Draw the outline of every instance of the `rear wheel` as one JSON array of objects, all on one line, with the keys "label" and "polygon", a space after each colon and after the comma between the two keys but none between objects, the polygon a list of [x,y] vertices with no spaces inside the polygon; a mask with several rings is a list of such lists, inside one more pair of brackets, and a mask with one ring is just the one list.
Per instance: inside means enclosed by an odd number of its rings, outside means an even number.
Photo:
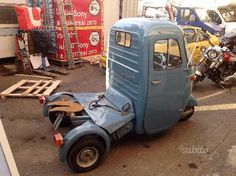
[{"label": "rear wheel", "polygon": [[192,117],[192,116],[194,112],[194,106],[186,106],[186,107],[183,113],[182,114],[180,119],[178,120],[181,121],[185,121]]},{"label": "rear wheel", "polygon": [[98,137],[94,136],[88,136],[81,139],[80,139],[71,147],[67,157],[67,162],[70,168],[75,172],[86,172],[91,170],[97,167],[101,162],[104,156],[105,151],[105,147],[102,141]]}]

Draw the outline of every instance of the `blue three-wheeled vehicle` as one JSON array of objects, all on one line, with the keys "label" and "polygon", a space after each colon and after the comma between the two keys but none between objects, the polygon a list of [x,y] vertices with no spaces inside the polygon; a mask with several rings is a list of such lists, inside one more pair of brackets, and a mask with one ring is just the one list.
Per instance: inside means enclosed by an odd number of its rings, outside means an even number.
[{"label": "blue three-wheeled vehicle", "polygon": [[[105,153],[110,150],[110,143],[121,138],[128,133],[134,131],[138,134],[152,134],[160,132],[169,128],[179,121],[188,119],[194,114],[194,108],[197,104],[196,99],[191,95],[193,80],[195,79],[194,70],[188,63],[187,52],[185,46],[185,40],[183,31],[176,25],[171,22],[152,19],[131,18],[118,21],[112,28],[110,33],[107,66],[107,90],[103,93],[70,93],[66,92],[56,93],[49,97],[40,99],[44,104],[44,115],[49,117],[55,128],[69,125],[72,123],[77,125],[64,135],[56,134],[54,137],[55,143],[60,146],[59,155],[61,161],[66,161],[72,170],[76,172],[83,172],[91,170],[100,164]],[[65,96],[71,97],[68,100],[64,99]]]}]

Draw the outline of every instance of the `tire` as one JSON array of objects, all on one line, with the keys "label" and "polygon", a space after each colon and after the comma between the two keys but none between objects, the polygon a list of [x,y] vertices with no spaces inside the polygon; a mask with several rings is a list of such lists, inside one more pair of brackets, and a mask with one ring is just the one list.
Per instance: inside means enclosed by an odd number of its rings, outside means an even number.
[{"label": "tire", "polygon": [[[71,125],[72,123],[70,119],[70,117],[66,116],[64,116],[62,121],[59,126],[60,127],[67,127]],[[55,121],[58,115],[58,113],[64,113],[62,112],[50,112],[49,110],[49,119],[52,124],[54,124]]]},{"label": "tire", "polygon": [[[95,168],[102,162],[104,155],[105,151],[105,147],[102,141],[98,137],[94,136],[88,136],[78,140],[70,149],[67,156],[67,162],[70,168],[75,172],[87,172]],[[83,161],[85,160],[92,160],[90,161]],[[91,163],[86,163],[89,162]]]},{"label": "tire", "polygon": [[194,113],[194,106],[186,106],[185,110],[184,111],[184,112],[192,110],[191,111],[189,114],[185,115],[181,115],[181,119],[180,117],[179,121],[186,121],[191,118]]}]

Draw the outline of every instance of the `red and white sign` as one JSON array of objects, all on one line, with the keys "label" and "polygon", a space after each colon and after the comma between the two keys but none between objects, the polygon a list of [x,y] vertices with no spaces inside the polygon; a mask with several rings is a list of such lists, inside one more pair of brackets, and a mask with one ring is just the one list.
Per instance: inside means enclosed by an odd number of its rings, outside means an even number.
[{"label": "red and white sign", "polygon": [[42,27],[41,17],[41,12],[40,8],[36,8],[36,7],[33,8],[25,6],[15,6],[15,10],[16,12],[19,25],[19,29],[24,30],[31,30]]},{"label": "red and white sign", "polygon": [[[79,44],[80,52],[80,56],[83,58],[87,58],[91,56],[100,55],[101,55],[102,49],[102,17],[101,12],[102,8],[102,0],[72,0],[73,11],[75,22],[76,27],[78,35]],[[63,40],[60,25],[60,20],[56,7],[56,13],[55,18],[57,30],[58,55],[59,60],[66,60],[66,56],[64,48]],[[75,41],[73,37],[71,37],[72,49],[73,52],[75,52],[75,48],[73,45],[74,41]],[[70,19],[68,17],[67,20],[67,24],[71,23]],[[65,4],[67,0],[64,0]],[[74,54],[75,56],[76,58],[76,54]],[[57,5],[54,6],[57,7]],[[67,11],[67,9],[64,10]]]},{"label": "red and white sign", "polygon": [[[102,24],[101,5],[102,1],[100,0],[72,0],[73,10],[75,22],[76,26],[80,27],[91,26],[101,26]],[[57,9],[56,8],[56,13],[57,15],[55,17],[56,22],[56,26],[60,26],[60,20]],[[66,0],[63,1],[66,3]],[[66,12],[66,9],[65,10]]]},{"label": "red and white sign", "polygon": [[[102,30],[100,29],[94,30],[96,29],[91,29],[93,30],[77,30],[78,34],[79,45],[80,51],[80,56],[84,58],[95,55],[101,55],[101,40]],[[58,53],[58,58],[61,60],[66,60],[66,54],[64,48],[64,43],[61,31],[57,31],[57,35]],[[72,48],[72,52],[74,53],[73,57],[75,58],[79,56],[78,55],[76,49],[76,48],[73,43],[75,43],[75,39],[72,37],[71,38]],[[69,31],[69,33],[72,33],[72,31]],[[71,35],[70,36],[74,36],[72,35]]]}]

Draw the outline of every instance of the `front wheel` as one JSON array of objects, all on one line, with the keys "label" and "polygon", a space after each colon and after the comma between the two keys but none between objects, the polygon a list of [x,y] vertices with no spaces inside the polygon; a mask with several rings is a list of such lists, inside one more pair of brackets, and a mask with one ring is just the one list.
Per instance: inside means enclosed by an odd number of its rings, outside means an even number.
[{"label": "front wheel", "polygon": [[70,168],[75,172],[86,172],[91,170],[97,167],[101,162],[104,156],[105,151],[105,147],[102,141],[98,137],[92,136],[88,136],[81,139],[80,139],[71,147],[67,157],[67,162]]},{"label": "front wheel", "polygon": [[179,121],[185,121],[192,117],[192,116],[194,112],[194,106],[186,106],[185,110],[184,111],[181,115],[181,119],[180,117]]}]

